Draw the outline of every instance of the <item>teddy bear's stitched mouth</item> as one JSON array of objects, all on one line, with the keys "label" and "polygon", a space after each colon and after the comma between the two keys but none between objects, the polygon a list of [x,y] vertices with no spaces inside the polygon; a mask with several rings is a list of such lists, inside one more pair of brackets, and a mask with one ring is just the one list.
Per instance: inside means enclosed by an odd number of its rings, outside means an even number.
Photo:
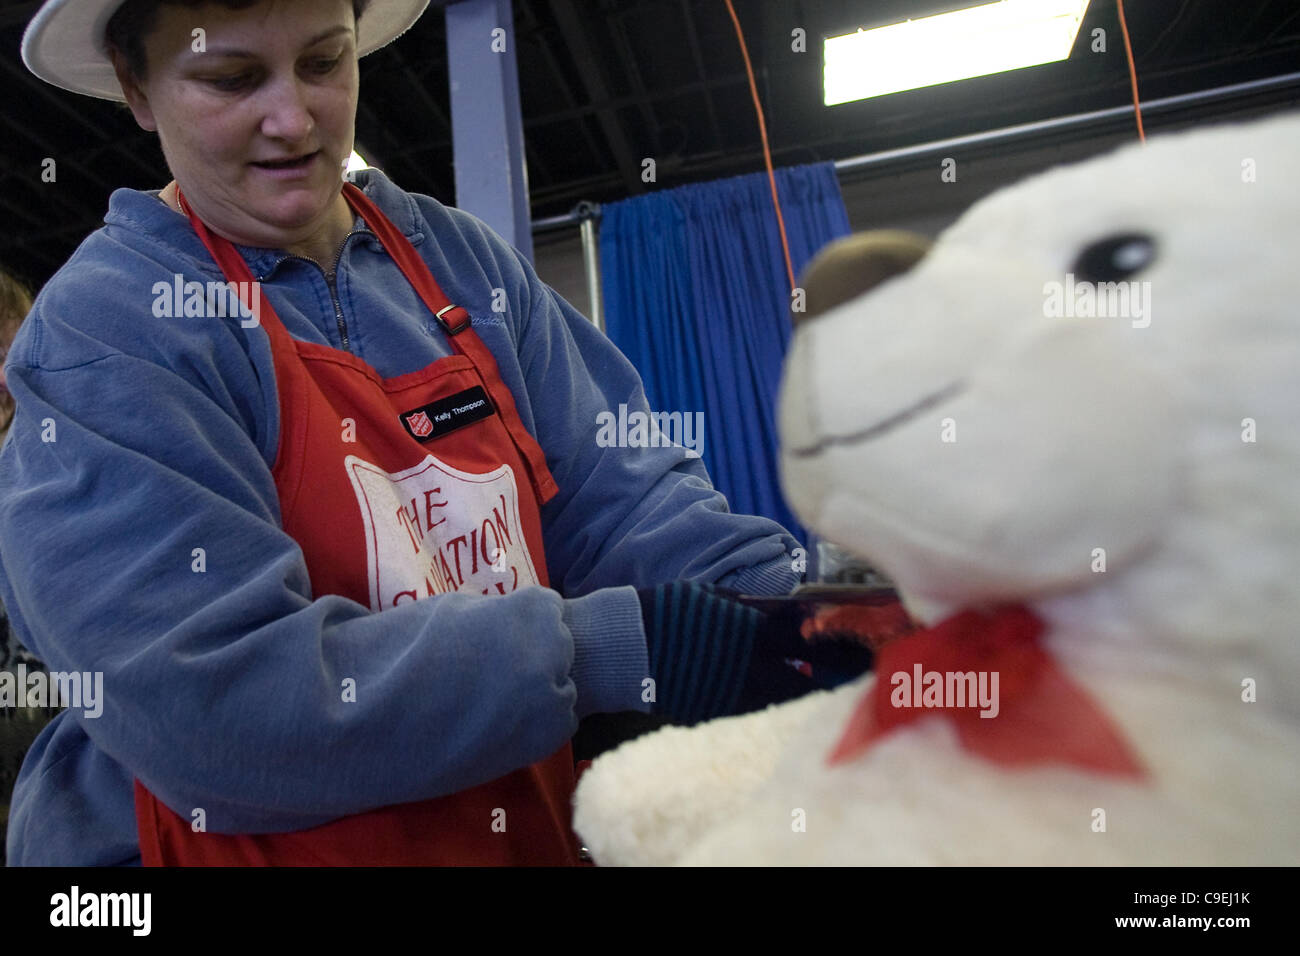
[{"label": "teddy bear's stitched mouth", "polygon": [[820,454],[829,447],[837,445],[856,444],[871,440],[960,393],[965,387],[964,383],[956,382],[922,399],[910,406],[865,429],[843,435],[828,436],[819,440],[813,445],[789,449],[786,453],[793,457],[810,457]]}]

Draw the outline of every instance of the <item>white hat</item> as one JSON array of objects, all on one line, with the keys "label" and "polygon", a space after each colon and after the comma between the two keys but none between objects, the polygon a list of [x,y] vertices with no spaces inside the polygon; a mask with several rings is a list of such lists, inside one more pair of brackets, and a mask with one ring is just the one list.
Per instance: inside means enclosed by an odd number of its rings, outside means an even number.
[{"label": "white hat", "polygon": [[[126,102],[105,47],[105,28],[112,16],[126,0],[48,0],[33,17],[24,34],[21,47],[22,57],[29,70],[41,79],[66,90],[120,102]],[[411,27],[424,11],[430,0],[372,0],[357,23],[357,56],[364,56],[387,45]]]}]

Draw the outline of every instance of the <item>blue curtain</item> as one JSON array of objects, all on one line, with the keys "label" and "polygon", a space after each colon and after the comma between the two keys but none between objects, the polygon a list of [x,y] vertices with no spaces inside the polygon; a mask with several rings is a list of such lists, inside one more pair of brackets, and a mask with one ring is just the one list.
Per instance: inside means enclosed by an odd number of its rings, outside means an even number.
[{"label": "blue curtain", "polygon": [[[657,192],[604,206],[601,227],[601,264],[608,335],[640,371],[653,411],[704,412],[703,458],[715,486],[725,494],[733,511],[771,516],[802,540],[806,538],[780,493],[776,464],[775,404],[782,363],[791,335],[790,290],[766,172]],[[832,163],[777,170],[776,177],[796,277],[821,246],[851,231]]]}]

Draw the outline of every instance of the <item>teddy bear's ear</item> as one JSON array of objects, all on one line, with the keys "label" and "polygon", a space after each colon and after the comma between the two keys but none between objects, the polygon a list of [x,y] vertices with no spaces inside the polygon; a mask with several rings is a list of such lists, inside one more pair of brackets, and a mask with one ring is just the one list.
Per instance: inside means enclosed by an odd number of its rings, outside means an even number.
[{"label": "teddy bear's ear", "polygon": [[806,293],[806,311],[794,315],[796,323],[814,318],[870,290],[887,279],[907,271],[926,254],[931,245],[930,240],[917,234],[895,230],[876,230],[853,235],[830,244],[817,255],[805,270],[801,285]]}]

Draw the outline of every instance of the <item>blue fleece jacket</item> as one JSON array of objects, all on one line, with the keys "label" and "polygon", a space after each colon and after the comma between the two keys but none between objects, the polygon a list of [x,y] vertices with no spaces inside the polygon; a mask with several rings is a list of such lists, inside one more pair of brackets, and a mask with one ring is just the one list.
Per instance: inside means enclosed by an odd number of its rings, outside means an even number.
[{"label": "blue fleece jacket", "polygon": [[[136,776],[172,808],[203,808],[211,832],[278,832],[314,826],[346,814],[458,792],[539,760],[561,747],[588,712],[647,709],[640,697],[648,659],[635,588],[686,577],[758,593],[785,593],[797,583],[786,554],[796,543],[771,520],[731,514],[700,463],[679,447],[605,448],[595,441],[600,411],[648,408],[637,372],[600,332],[538,278],[528,262],[475,217],[398,188],[379,172],[365,171],[356,181],[410,241],[454,303],[467,307],[561,490],[541,511],[551,585],[493,598],[452,592],[376,613],[341,596],[313,596],[300,549],[283,531],[271,471],[279,438],[276,387],[267,335],[238,318],[154,317],[156,282],[224,280],[187,220],[146,191],[115,190],[104,222],[42,290],[12,349],[6,370],[18,412],[0,458],[0,594],[20,638],[54,671],[102,672],[102,715],[69,708],[46,729],[28,754],[14,793],[8,838],[9,861],[18,864],[113,864],[139,862],[131,779]],[[271,248],[237,247],[293,337],[351,351],[391,378],[453,353],[433,318],[360,218],[337,263],[336,296],[318,264]],[[345,677],[355,678],[356,702],[341,700]],[[505,311],[494,311],[494,290],[504,290]]]}]

